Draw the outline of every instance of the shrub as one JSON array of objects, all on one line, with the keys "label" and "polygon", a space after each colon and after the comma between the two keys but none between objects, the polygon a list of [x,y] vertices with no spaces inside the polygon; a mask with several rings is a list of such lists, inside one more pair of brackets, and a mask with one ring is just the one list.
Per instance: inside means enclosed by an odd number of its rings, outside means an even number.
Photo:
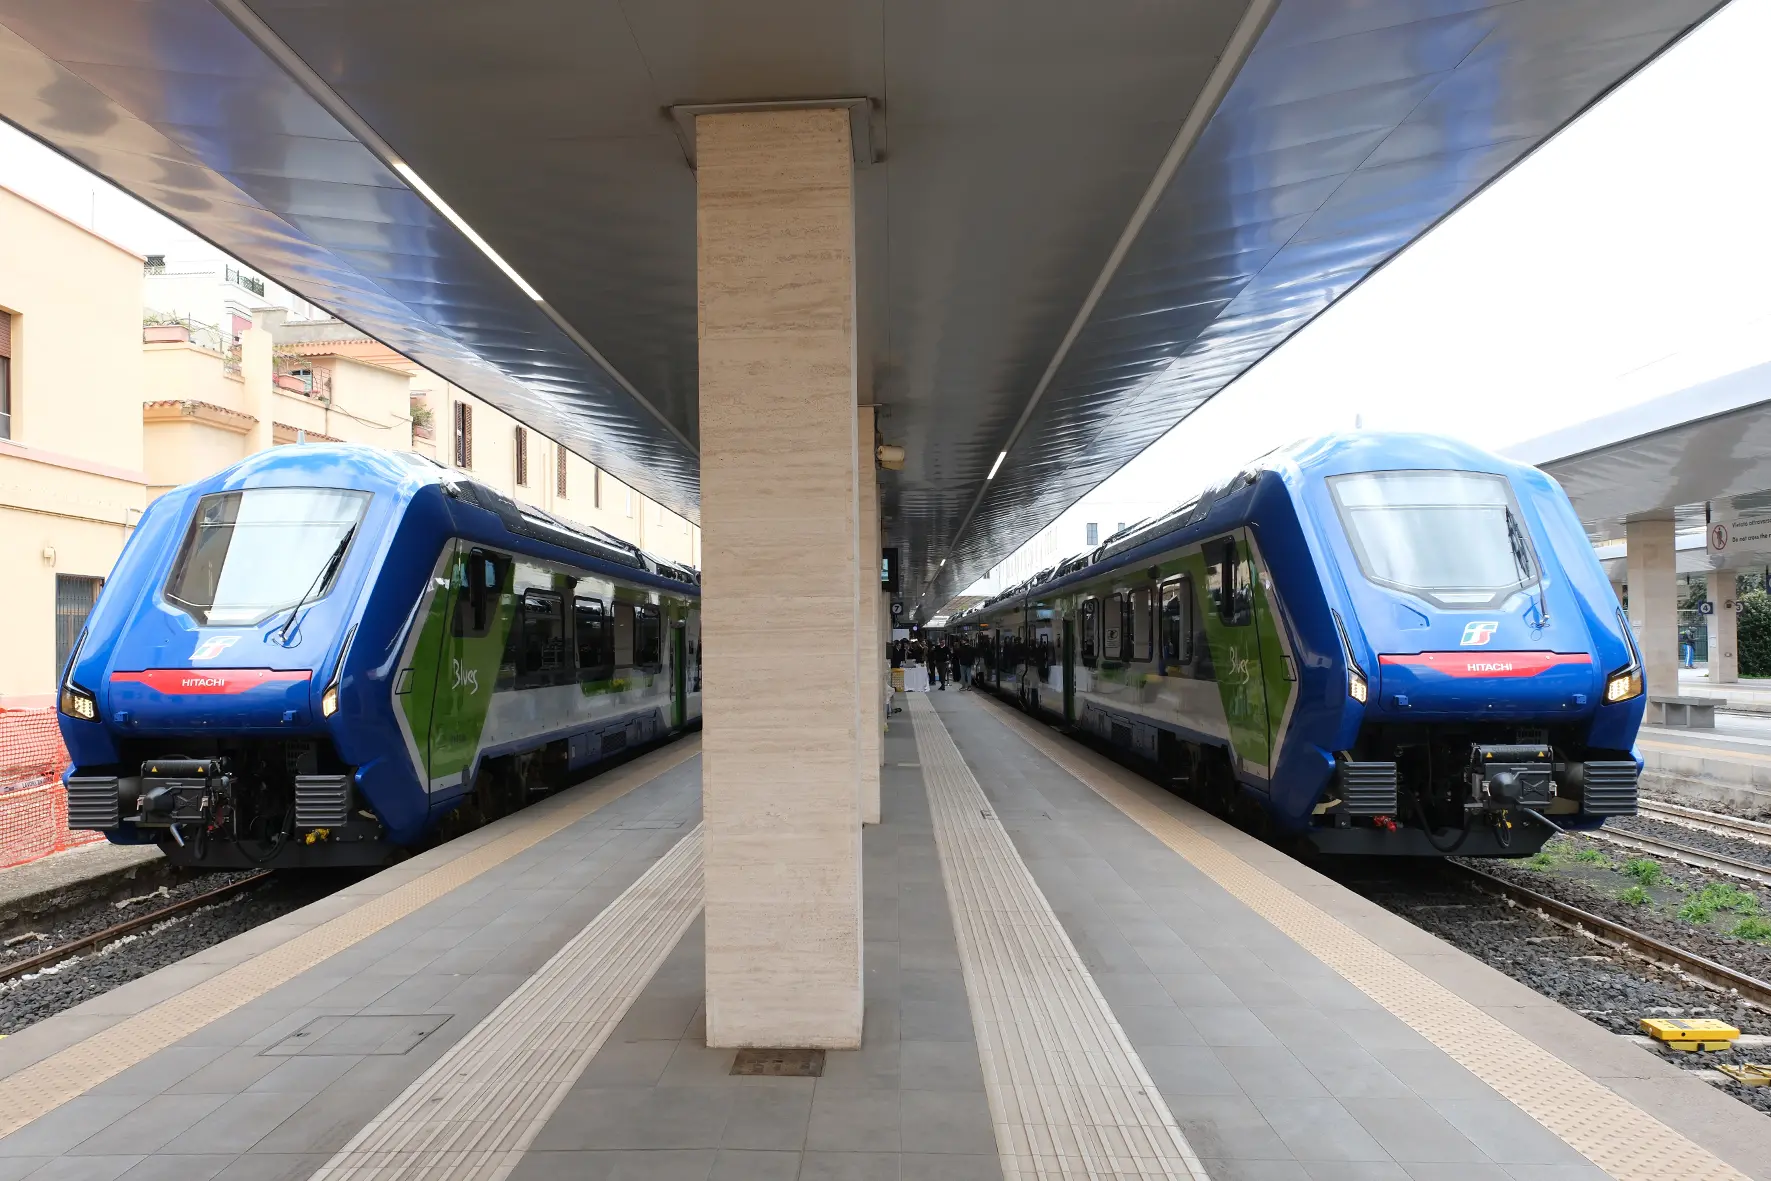
[{"label": "shrub", "polygon": [[1641,885],[1632,885],[1619,892],[1618,899],[1623,903],[1637,906],[1648,905],[1652,900],[1647,891]]},{"label": "shrub", "polygon": [[1739,609],[1737,647],[1740,674],[1744,676],[1771,676],[1771,596],[1762,589],[1757,589],[1738,596]]},{"label": "shrub", "polygon": [[1662,867],[1657,861],[1647,858],[1638,858],[1627,862],[1623,868],[1623,872],[1645,887],[1659,883],[1663,877]]},{"label": "shrub", "polygon": [[1759,909],[1758,896],[1729,882],[1710,882],[1682,905],[1678,913],[1680,918],[1693,923],[1707,923],[1720,910],[1748,916],[1756,915]]}]

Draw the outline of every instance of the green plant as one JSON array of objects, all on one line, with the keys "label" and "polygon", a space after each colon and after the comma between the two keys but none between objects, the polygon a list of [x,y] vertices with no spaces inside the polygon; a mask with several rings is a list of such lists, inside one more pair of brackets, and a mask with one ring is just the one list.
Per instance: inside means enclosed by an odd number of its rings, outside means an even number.
[{"label": "green plant", "polygon": [[1530,868],[1538,870],[1548,870],[1554,868],[1557,863],[1556,858],[1546,850],[1541,850],[1525,860],[1524,864]]},{"label": "green plant", "polygon": [[1660,882],[1664,875],[1661,865],[1655,860],[1647,858],[1639,858],[1628,861],[1623,867],[1623,872],[1645,887],[1654,885]]},{"label": "green plant", "polygon": [[1648,892],[1640,885],[1631,885],[1621,891],[1618,895],[1619,901],[1629,905],[1639,906],[1651,904],[1652,899]]},{"label": "green plant", "polygon": [[1575,860],[1583,863],[1607,866],[1611,864],[1608,856],[1603,850],[1589,847],[1578,850],[1574,855]]},{"label": "green plant", "polygon": [[1736,937],[1757,942],[1771,942],[1771,921],[1757,915],[1749,915],[1736,924],[1731,933]]},{"label": "green plant", "polygon": [[1738,610],[1738,630],[1737,647],[1740,674],[1744,676],[1771,676],[1771,596],[1763,588],[1750,590],[1737,596]]},{"label": "green plant", "polygon": [[1757,895],[1726,882],[1710,882],[1681,906],[1678,913],[1680,918],[1693,923],[1707,923],[1718,911],[1727,911],[1743,915],[1757,915],[1759,908]]}]

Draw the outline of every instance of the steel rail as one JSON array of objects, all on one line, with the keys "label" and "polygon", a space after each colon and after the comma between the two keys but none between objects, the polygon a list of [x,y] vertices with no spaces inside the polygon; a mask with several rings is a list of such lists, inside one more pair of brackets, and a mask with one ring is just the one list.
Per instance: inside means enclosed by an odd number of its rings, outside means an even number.
[{"label": "steel rail", "polygon": [[78,952],[110,941],[163,920],[223,899],[264,881],[270,877],[270,871],[260,871],[251,875],[206,892],[179,901],[60,945],[50,950],[11,964],[0,964],[0,981],[7,981],[57,963]]},{"label": "steel rail", "polygon": [[1599,829],[1585,833],[1596,839],[1638,851],[1668,857],[1699,867],[1708,869],[1771,888],[1771,866],[1738,859],[1722,854],[1636,833]]},{"label": "steel rail", "polygon": [[1678,970],[1691,977],[1732,993],[1760,1008],[1771,1011],[1771,984],[1691,951],[1667,943],[1599,915],[1467,865],[1446,860],[1445,867],[1466,875],[1478,890],[1503,896],[1560,924],[1583,929],[1602,942]]},{"label": "steel rail", "polygon": [[1771,823],[1746,819],[1654,800],[1640,799],[1637,805],[1638,813],[1650,818],[1763,844],[1771,842]]}]

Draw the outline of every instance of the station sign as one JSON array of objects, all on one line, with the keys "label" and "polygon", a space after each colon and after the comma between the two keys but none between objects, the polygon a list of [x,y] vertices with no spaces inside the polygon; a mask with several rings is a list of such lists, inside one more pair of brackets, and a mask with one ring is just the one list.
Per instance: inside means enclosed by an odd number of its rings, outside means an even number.
[{"label": "station sign", "polygon": [[1771,561],[1771,515],[1755,513],[1749,516],[1737,516],[1730,520],[1714,520],[1705,526],[1706,564],[1713,569],[1733,569],[1757,566]]},{"label": "station sign", "polygon": [[899,567],[899,552],[897,547],[882,548],[881,565],[881,590],[887,593],[898,593],[900,588]]}]

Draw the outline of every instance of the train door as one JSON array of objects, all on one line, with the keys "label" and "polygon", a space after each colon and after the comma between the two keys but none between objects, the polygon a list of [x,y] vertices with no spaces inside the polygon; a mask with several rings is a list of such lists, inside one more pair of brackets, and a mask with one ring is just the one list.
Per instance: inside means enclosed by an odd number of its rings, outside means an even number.
[{"label": "train door", "polygon": [[671,627],[671,670],[672,728],[680,730],[686,723],[688,650],[686,622],[679,620]]},{"label": "train door", "polygon": [[1220,695],[1238,768],[1246,768],[1261,780],[1269,777],[1270,732],[1259,628],[1256,624],[1255,568],[1245,529],[1232,534],[1207,543],[1203,548],[1207,589],[1207,625]]},{"label": "train door", "polygon": [[1074,724],[1076,717],[1074,684],[1075,680],[1076,650],[1074,620],[1066,615],[1062,622],[1062,666],[1063,688],[1063,714],[1067,723]]},{"label": "train door", "polygon": [[436,676],[429,731],[432,783],[443,788],[472,774],[475,757],[482,746],[493,697],[515,618],[515,598],[512,588],[512,564],[507,556],[483,549],[462,546],[452,572],[447,619]]}]

